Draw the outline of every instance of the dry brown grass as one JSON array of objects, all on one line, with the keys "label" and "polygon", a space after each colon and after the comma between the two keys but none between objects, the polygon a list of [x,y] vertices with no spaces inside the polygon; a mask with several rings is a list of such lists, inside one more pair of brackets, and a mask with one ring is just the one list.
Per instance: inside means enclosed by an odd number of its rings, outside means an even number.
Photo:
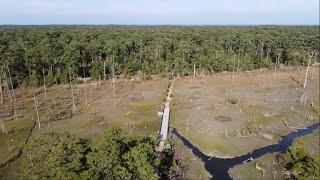
[{"label": "dry brown grass", "polygon": [[[281,135],[287,134],[295,128],[304,127],[319,121],[319,71],[315,74],[313,79],[309,81],[306,91],[308,95],[308,100],[306,105],[301,105],[299,101],[302,90],[300,85],[292,80],[291,76],[300,81],[302,81],[304,70],[287,70],[275,73],[271,71],[267,71],[241,72],[232,80],[232,73],[222,73],[196,78],[182,78],[177,80],[175,86],[173,94],[174,95],[172,115],[172,126],[176,127],[187,138],[207,154],[213,154],[223,156],[237,156],[261,147],[274,143],[279,140]],[[272,136],[273,140],[266,140],[261,134],[268,134]]]},{"label": "dry brown grass", "polygon": [[[113,126],[117,126],[122,128],[134,138],[139,138],[147,136],[158,131],[160,119],[157,115],[157,111],[161,109],[162,101],[162,97],[166,89],[166,80],[161,78],[157,78],[153,80],[129,82],[122,78],[116,85],[116,96],[114,96],[112,87],[109,81],[102,83],[101,87],[95,86],[89,86],[73,85],[76,107],[73,112],[72,103],[71,91],[68,85],[55,86],[47,89],[48,98],[46,99],[42,88],[34,89],[22,89],[16,90],[18,119],[13,119],[13,106],[8,96],[5,96],[5,103],[0,105],[0,118],[4,123],[8,134],[2,133],[2,129],[0,129],[0,164],[17,157],[17,152],[20,152],[32,132],[31,138],[37,136],[37,134],[45,132],[68,132],[82,138],[91,138],[94,142],[97,136],[101,135],[109,128]],[[33,129],[36,118],[33,97],[35,91],[39,106],[40,121],[42,129],[38,129],[37,125]],[[4,168],[5,177],[0,176],[0,178],[12,178],[11,174],[19,174],[18,170],[11,166],[12,162]],[[87,91],[87,98],[85,96],[85,87]],[[114,102],[117,99],[117,107]],[[86,99],[89,105],[86,105]]]}]

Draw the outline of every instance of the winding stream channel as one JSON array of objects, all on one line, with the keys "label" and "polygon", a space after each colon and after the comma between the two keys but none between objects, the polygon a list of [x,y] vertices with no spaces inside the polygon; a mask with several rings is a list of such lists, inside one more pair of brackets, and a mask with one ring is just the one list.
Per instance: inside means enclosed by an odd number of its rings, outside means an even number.
[{"label": "winding stream channel", "polygon": [[187,139],[180,134],[177,129],[173,128],[172,133],[178,137],[183,143],[186,147],[192,150],[193,154],[199,158],[204,162],[206,170],[212,175],[212,179],[231,179],[228,173],[228,170],[236,165],[240,164],[244,161],[251,158],[255,159],[260,157],[268,153],[280,152],[284,152],[289,146],[291,146],[294,140],[299,137],[307,135],[312,133],[320,127],[320,123],[317,123],[310,126],[305,129],[301,129],[291,133],[283,137],[282,140],[275,144],[267,146],[237,157],[225,159],[217,158],[205,155],[200,149],[196,147]]}]

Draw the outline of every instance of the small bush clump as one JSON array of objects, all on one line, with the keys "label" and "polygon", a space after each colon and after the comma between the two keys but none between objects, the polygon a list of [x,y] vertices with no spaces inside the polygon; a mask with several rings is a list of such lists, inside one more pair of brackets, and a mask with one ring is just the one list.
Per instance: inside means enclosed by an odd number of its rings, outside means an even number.
[{"label": "small bush clump", "polygon": [[228,122],[232,120],[231,117],[227,116],[217,116],[215,119],[221,122]]},{"label": "small bush clump", "polygon": [[239,99],[234,97],[229,98],[227,99],[228,103],[232,104],[233,105],[238,104],[239,103]]},{"label": "small bush clump", "polygon": [[302,147],[298,147],[294,145],[294,146],[290,147],[284,154],[284,160],[282,163],[283,167],[287,170],[290,171],[290,178],[295,179],[318,179],[319,177],[319,165],[313,157]]}]

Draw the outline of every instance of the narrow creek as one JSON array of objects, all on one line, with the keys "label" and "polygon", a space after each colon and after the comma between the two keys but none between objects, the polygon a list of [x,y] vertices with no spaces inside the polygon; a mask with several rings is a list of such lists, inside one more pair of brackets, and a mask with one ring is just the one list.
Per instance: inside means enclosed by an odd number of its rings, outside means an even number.
[{"label": "narrow creek", "polygon": [[267,146],[237,157],[226,159],[217,158],[208,156],[203,153],[200,149],[196,147],[187,139],[180,134],[177,129],[173,128],[172,133],[178,137],[183,143],[186,147],[192,150],[193,154],[199,158],[204,162],[206,170],[212,175],[212,179],[222,179],[224,180],[229,179],[233,179],[228,175],[228,170],[236,165],[240,164],[244,161],[251,158],[255,159],[260,157],[268,153],[283,152],[290,146],[291,146],[294,140],[299,137],[307,135],[312,133],[320,127],[320,123],[318,123],[310,126],[305,129],[301,129],[291,133],[283,137],[282,140],[275,144]]}]

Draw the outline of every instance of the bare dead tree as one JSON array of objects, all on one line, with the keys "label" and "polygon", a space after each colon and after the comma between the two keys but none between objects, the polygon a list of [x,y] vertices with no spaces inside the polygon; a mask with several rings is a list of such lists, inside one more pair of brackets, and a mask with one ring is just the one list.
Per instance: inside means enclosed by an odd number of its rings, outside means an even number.
[{"label": "bare dead tree", "polygon": [[114,102],[115,108],[117,105],[117,101],[116,88],[114,83],[113,88],[113,96],[115,101]]},{"label": "bare dead tree", "polygon": [[73,89],[72,83],[71,80],[71,76],[69,73],[69,80],[71,92],[72,102],[73,108],[72,106],[72,111],[75,112],[76,107],[74,94]]},{"label": "bare dead tree", "polygon": [[116,108],[117,104],[117,100],[116,91],[115,76],[115,68],[114,63],[114,59],[112,56],[112,80],[113,94],[115,102],[114,103]]},{"label": "bare dead tree", "polygon": [[188,115],[187,125],[186,130],[189,130],[190,124],[190,120]]},{"label": "bare dead tree", "polygon": [[87,85],[86,81],[84,81],[84,86],[85,100],[85,104],[87,107],[88,103],[87,90],[86,84]]},{"label": "bare dead tree", "polygon": [[313,80],[314,75],[316,71],[317,58],[318,52],[315,52],[315,53],[314,57],[315,55],[314,60],[313,69],[311,77],[311,80]]},{"label": "bare dead tree", "polygon": [[92,103],[92,85],[90,85],[89,99],[89,102]]},{"label": "bare dead tree", "polygon": [[258,166],[258,162],[256,162],[256,169],[261,171],[262,172],[262,176],[266,175],[265,174],[265,169],[263,169],[263,168]]},{"label": "bare dead tree", "polygon": [[224,131],[225,135],[226,138],[230,138],[230,137],[227,130]]},{"label": "bare dead tree", "polygon": [[277,72],[277,67],[279,64],[280,59],[280,55],[279,46],[277,48],[277,56],[274,68],[274,80],[276,78],[275,76],[276,70]]},{"label": "bare dead tree", "polygon": [[238,51],[237,62],[237,73],[241,72],[240,71],[240,50]]},{"label": "bare dead tree", "polygon": [[114,63],[114,59],[112,56],[112,84],[114,87],[115,79],[115,68]]},{"label": "bare dead tree", "polygon": [[104,81],[106,81],[106,64],[104,60],[104,74],[103,72],[104,77]]},{"label": "bare dead tree", "polygon": [[101,75],[99,75],[98,83],[98,87],[102,86],[101,85]]},{"label": "bare dead tree", "polygon": [[305,75],[303,87],[304,90],[306,87],[308,78],[308,74],[310,66],[311,61],[313,56],[313,54],[312,54],[309,59],[306,70]]},{"label": "bare dead tree", "polygon": [[297,84],[303,88],[303,84],[302,84],[292,76],[291,75],[292,82],[296,82]]},{"label": "bare dead tree", "polygon": [[196,76],[195,65],[194,63],[193,70],[193,76],[195,79]]},{"label": "bare dead tree", "polygon": [[235,62],[236,58],[234,56],[233,60],[233,64],[232,75],[232,80],[234,80],[234,77],[235,73],[234,75],[235,69]]},{"label": "bare dead tree", "polygon": [[9,84],[7,84],[8,88],[7,89],[7,94],[10,99],[11,104],[13,101],[11,93],[9,86]]},{"label": "bare dead tree", "polygon": [[[6,87],[7,96],[9,97],[11,104],[13,101],[13,100],[10,89],[10,82],[6,81],[7,89]],[[7,79],[7,75],[6,71],[3,71],[3,79],[6,80]],[[3,83],[5,82],[4,80]]]},{"label": "bare dead tree", "polygon": [[13,115],[15,120],[17,120],[16,104],[16,101],[17,103],[14,90],[11,74],[9,68],[10,67],[7,67],[9,78],[10,79],[11,91],[13,95],[14,101],[13,105],[14,113]]},{"label": "bare dead tree", "polygon": [[32,154],[29,154],[29,166],[32,170],[33,166],[32,159]]},{"label": "bare dead tree", "polygon": [[14,90],[13,85],[11,74],[9,68],[7,67],[9,77],[11,89],[12,96],[13,94],[14,101],[16,104],[16,99]]},{"label": "bare dead tree", "polygon": [[37,121],[39,129],[41,129],[40,119],[38,107],[38,101],[37,101],[35,93],[34,94],[34,103],[37,117]]},{"label": "bare dead tree", "polygon": [[265,60],[265,64],[267,64],[268,58],[269,60],[270,48],[268,48],[267,51],[266,59]]},{"label": "bare dead tree", "polygon": [[43,77],[43,83],[45,95],[46,100],[47,98],[47,93],[45,79],[45,72],[43,71],[45,71],[43,67],[42,71]]},{"label": "bare dead tree", "polygon": [[16,103],[14,103],[13,110],[14,110],[14,114],[13,115],[15,120],[17,120],[18,117],[17,112]]},{"label": "bare dead tree", "polygon": [[2,78],[0,74],[0,103],[1,105],[4,101],[3,100],[3,92],[2,85],[3,87],[2,82]]},{"label": "bare dead tree", "polygon": [[[140,65],[142,62],[142,55],[141,46],[139,46],[139,59]],[[140,67],[139,65],[139,70],[141,70]],[[141,43],[141,40],[140,41]]]},{"label": "bare dead tree", "polygon": [[3,133],[7,134],[9,132],[6,131],[5,124],[4,125],[2,118],[1,120],[1,128],[3,132]]},{"label": "bare dead tree", "polygon": [[84,69],[83,70],[83,81],[84,89],[85,93],[84,91],[85,95],[85,105],[87,106],[88,105],[88,101],[87,86],[86,75]]},{"label": "bare dead tree", "polygon": [[309,57],[309,58],[306,70],[305,75],[304,81],[302,94],[300,98],[300,102],[302,105],[303,100],[305,103],[307,99],[307,95],[305,95],[305,89],[307,85],[308,79],[308,74],[310,66],[310,64],[312,60],[312,58],[314,58],[316,53],[314,50]]},{"label": "bare dead tree", "polygon": [[262,62],[264,51],[264,42],[261,43],[260,54],[260,58]]}]

